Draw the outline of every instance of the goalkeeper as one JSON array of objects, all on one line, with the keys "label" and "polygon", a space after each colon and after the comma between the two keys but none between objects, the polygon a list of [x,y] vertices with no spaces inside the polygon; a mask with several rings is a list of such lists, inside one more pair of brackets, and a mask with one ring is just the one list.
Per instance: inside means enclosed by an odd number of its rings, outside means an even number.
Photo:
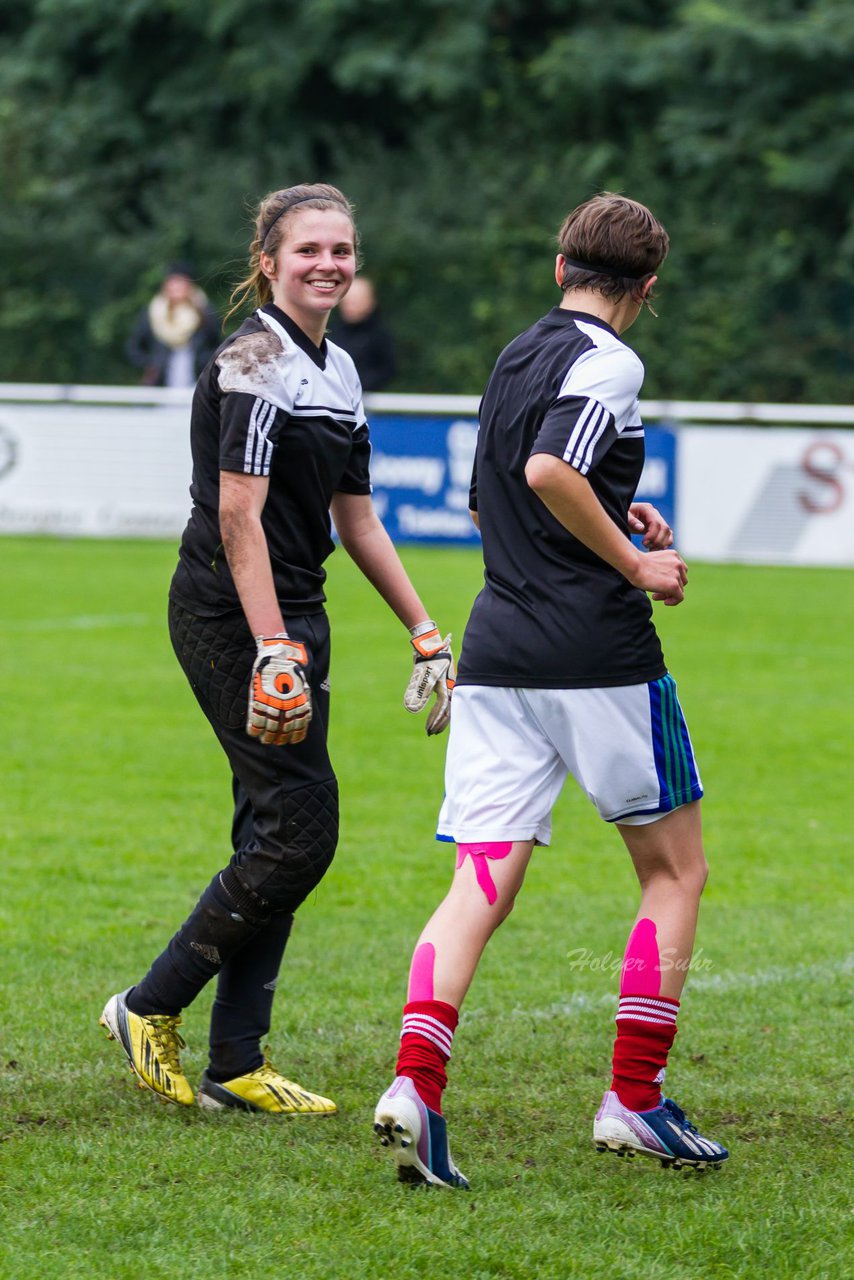
[{"label": "goalkeeper", "polygon": [[[501,353],[483,396],[470,506],[482,533],[486,581],[466,625],[449,742],[439,837],[457,844],[456,869],[450,890],[421,934],[412,959],[395,1080],[376,1106],[375,1130],[395,1159],[401,1180],[467,1186],[451,1158],[441,1105],[457,1017],[483,949],[512,908],[535,844],[549,844],[553,804],[571,772],[603,818],[617,827],[634,865],[641,887],[640,909],[629,936],[621,978],[612,1078],[592,1128],[599,1149],[650,1155],[669,1165],[715,1166],[727,1157],[724,1147],[703,1137],[661,1089],[706,876],[700,821],[701,785],[688,733],[653,624],[650,597],[672,607],[682,602],[688,572],[658,511],[633,501],[645,457],[638,401],[644,366],[621,339],[648,299],[670,243],[663,227],[643,205],[604,193],[569,214],[560,232],[554,276],[563,300]],[[647,553],[632,544],[630,533],[642,533]]]},{"label": "goalkeeper", "polygon": [[411,634],[414,666],[404,703],[416,712],[437,696],[426,725],[431,735],[447,727],[453,668],[449,646],[427,614],[371,504],[368,437],[358,377],[350,356],[324,338],[329,315],[351,285],[356,271],[357,239],[351,206],[338,189],[316,183],[273,192],[259,203],[248,275],[233,292],[234,309],[252,297],[258,308],[220,348],[199,379],[192,408],[193,503],[170,592],[168,625],[178,660],[231,765],[234,806],[231,859],[211,880],[192,912],[139,983],[108,999],[100,1021],[122,1046],[141,1085],[176,1104],[192,1104],[195,1094],[181,1067],[181,1013],[213,977],[217,982],[210,1023],[210,1060],[196,1092],[200,1106],[282,1113],[324,1114],[335,1111],[335,1103],[283,1077],[265,1057],[260,1046],[270,1026],[274,989],[296,910],[324,875],[334,855],[338,834],[338,789],[327,749],[330,638],[324,603],[325,560],[332,550],[330,511],[343,546]]}]

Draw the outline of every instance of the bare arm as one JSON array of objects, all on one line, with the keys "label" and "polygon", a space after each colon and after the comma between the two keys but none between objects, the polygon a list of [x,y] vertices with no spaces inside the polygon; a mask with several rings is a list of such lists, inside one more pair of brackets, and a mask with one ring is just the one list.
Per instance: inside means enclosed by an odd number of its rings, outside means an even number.
[{"label": "bare arm", "polygon": [[560,523],[599,557],[616,569],[634,586],[653,594],[653,598],[674,606],[683,601],[688,568],[673,549],[642,553],[610,518],[585,477],[560,458],[547,454],[533,454],[526,465],[526,478],[531,488]]},{"label": "bare arm", "polygon": [[389,536],[376,514],[370,496],[339,493],[332,496],[331,513],[342,545],[363,574],[404,625],[411,628],[428,619],[428,614],[404,568]]},{"label": "bare arm", "polygon": [[266,501],[269,485],[268,477],[221,471],[220,476],[219,518],[222,542],[243,610],[253,636],[274,636],[286,630],[276,595],[266,536],[260,519]]}]

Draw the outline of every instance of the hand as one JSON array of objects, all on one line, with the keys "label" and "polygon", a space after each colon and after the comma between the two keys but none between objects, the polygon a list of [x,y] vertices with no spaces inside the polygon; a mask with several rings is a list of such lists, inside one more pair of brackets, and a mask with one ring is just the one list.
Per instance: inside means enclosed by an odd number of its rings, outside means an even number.
[{"label": "hand", "polygon": [[687,566],[678,553],[672,549],[645,553],[637,552],[637,568],[629,579],[634,586],[651,593],[654,601],[662,601],[670,607],[682,602],[688,577]]},{"label": "hand", "polygon": [[307,664],[305,645],[292,641],[285,633],[271,637],[255,636],[258,653],[252,671],[246,729],[248,735],[270,745],[290,745],[302,742],[306,737],[312,713],[311,693],[304,669]]},{"label": "hand", "polygon": [[417,713],[424,709],[432,693],[436,693],[436,702],[427,719],[426,731],[429,736],[441,733],[448,725],[450,717],[450,701],[455,679],[455,669],[451,647],[451,634],[443,638],[432,619],[411,628],[411,643],[414,649],[414,669],[410,677],[404,697],[404,706],[410,712]]},{"label": "hand", "polygon": [[628,522],[631,532],[635,534],[644,533],[643,544],[647,549],[653,551],[664,550],[672,546],[673,538],[672,531],[661,514],[651,503],[634,503],[629,506]]}]

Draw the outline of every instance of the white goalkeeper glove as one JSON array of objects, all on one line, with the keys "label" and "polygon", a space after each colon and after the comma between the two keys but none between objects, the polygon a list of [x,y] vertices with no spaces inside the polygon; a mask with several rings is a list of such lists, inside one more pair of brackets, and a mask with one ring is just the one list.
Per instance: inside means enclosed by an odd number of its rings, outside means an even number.
[{"label": "white goalkeeper glove", "polygon": [[312,714],[311,692],[304,669],[307,664],[307,654],[304,644],[292,641],[285,633],[270,637],[256,636],[257,656],[252,669],[246,729],[247,735],[260,739],[263,744],[277,745],[296,744],[305,740]]},{"label": "white goalkeeper glove", "polygon": [[451,646],[451,635],[442,638],[434,621],[428,620],[410,629],[411,643],[414,649],[414,668],[404,696],[404,706],[409,712],[418,713],[424,709],[432,693],[436,694],[436,703],[427,717],[426,731],[429,736],[441,733],[448,726],[450,715],[450,700],[455,681],[455,669]]}]

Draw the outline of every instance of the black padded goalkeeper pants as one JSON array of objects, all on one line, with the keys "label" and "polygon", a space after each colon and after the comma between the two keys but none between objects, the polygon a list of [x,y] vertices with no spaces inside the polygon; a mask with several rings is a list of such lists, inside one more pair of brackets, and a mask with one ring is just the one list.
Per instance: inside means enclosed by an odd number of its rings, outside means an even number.
[{"label": "black padded goalkeeper pants", "polygon": [[318,883],[333,859],[338,837],[338,787],[327,750],[329,703],[329,628],[325,613],[288,618],[289,635],[306,644],[313,711],[307,738],[299,745],[269,746],[245,734],[250,673],[257,652],[242,611],[216,618],[200,618],[170,599],[169,632],[181,666],[231,765],[234,806],[231,861],[214,875],[195,908],[127,1000],[134,1013],[176,1013],[188,1005],[213,976],[218,978],[210,1030],[211,1076],[228,1080],[262,1065],[261,1040],[269,1030],[274,990],[295,910]]}]

